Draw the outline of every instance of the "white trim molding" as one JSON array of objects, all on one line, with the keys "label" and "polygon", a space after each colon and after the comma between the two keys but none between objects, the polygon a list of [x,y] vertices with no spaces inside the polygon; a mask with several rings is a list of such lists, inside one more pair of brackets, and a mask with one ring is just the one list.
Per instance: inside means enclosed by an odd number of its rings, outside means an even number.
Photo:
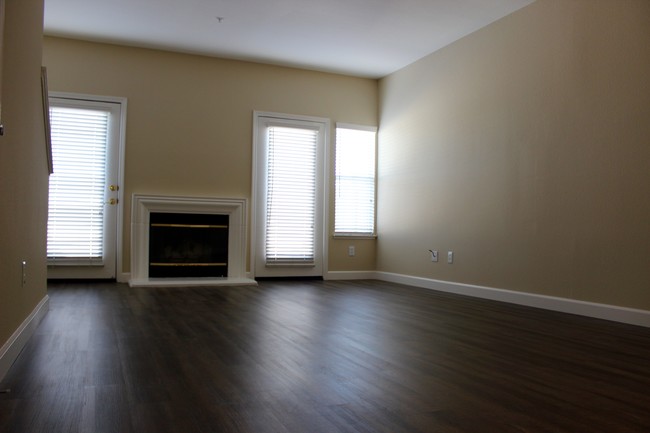
[{"label": "white trim molding", "polygon": [[376,272],[376,278],[383,281],[398,283],[423,288],[462,295],[510,303],[578,315],[646,327],[650,327],[650,311],[582,301],[570,299],[488,287],[459,283],[424,278],[385,272]]},{"label": "white trim molding", "polygon": [[[247,213],[247,199],[229,198],[210,198],[162,196],[134,194],[132,199],[131,244],[131,269],[129,285],[133,287],[152,286],[208,286],[231,285],[254,285],[258,283],[246,277]],[[151,212],[163,212],[217,214],[230,215],[228,242],[228,276],[224,278],[149,278],[149,225]]]},{"label": "white trim molding", "polygon": [[30,314],[0,349],[0,380],[2,380],[13,364],[49,309],[49,298],[46,294],[43,299],[38,304]]}]

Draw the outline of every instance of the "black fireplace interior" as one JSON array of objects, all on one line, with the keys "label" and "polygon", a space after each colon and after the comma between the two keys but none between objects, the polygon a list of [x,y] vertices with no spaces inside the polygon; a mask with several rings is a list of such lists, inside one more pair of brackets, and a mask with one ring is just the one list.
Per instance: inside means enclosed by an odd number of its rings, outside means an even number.
[{"label": "black fireplace interior", "polygon": [[168,213],[152,213],[150,214],[149,251],[149,278],[156,278],[228,277],[228,233],[229,215],[206,214]]}]

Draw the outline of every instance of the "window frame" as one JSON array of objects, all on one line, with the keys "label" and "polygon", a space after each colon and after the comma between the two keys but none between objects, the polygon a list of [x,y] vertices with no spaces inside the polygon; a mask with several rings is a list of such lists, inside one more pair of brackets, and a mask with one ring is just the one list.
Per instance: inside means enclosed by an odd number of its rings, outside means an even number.
[{"label": "window frame", "polygon": [[[333,216],[332,237],[342,239],[377,239],[377,149],[377,141],[378,127],[374,126],[337,122],[335,126],[335,134],[334,132],[335,142],[333,148],[334,153],[333,162]],[[372,218],[373,224],[373,229],[372,233],[360,232],[350,232],[336,231],[337,184],[338,182],[337,163],[336,165],[340,144],[338,138],[338,133],[339,129],[344,129],[373,132],[374,136],[373,187],[373,214]]]}]

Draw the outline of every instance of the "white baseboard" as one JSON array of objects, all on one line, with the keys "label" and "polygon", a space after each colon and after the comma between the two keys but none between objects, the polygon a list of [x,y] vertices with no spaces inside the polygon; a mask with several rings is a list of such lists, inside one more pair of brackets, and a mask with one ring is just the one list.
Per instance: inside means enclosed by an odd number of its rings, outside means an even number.
[{"label": "white baseboard", "polygon": [[46,295],[39,303],[8,340],[0,349],[0,380],[2,380],[38,326],[40,322],[47,312],[49,308],[49,297]]},{"label": "white baseboard", "polygon": [[423,278],[385,272],[375,272],[376,278],[380,280],[463,295],[505,302],[555,311],[646,327],[650,327],[650,311],[582,301],[570,299],[508,290]]},{"label": "white baseboard", "polygon": [[324,280],[349,280],[372,279],[377,279],[377,273],[374,271],[329,271],[324,274],[323,277]]},{"label": "white baseboard", "polygon": [[[375,279],[445,292],[504,302],[561,312],[629,324],[646,327],[650,327],[650,311],[582,301],[523,292],[430,279],[386,272],[370,271],[329,271],[322,276],[326,280],[348,280]],[[125,282],[129,280],[130,274],[121,274],[127,276]],[[250,272],[246,275],[250,279]]]}]

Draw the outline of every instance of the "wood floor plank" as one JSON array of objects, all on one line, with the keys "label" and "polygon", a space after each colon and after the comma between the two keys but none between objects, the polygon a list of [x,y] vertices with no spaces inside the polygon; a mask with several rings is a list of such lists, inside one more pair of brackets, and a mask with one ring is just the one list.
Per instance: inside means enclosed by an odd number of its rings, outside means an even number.
[{"label": "wood floor plank", "polygon": [[50,310],[0,386],[12,392],[0,394],[0,433],[36,432],[151,433],[171,432],[308,433],[487,433],[647,432],[650,428],[650,329],[375,281],[274,281],[261,281],[259,286],[170,288],[130,288],[123,284],[94,282],[56,283],[49,286]]}]

